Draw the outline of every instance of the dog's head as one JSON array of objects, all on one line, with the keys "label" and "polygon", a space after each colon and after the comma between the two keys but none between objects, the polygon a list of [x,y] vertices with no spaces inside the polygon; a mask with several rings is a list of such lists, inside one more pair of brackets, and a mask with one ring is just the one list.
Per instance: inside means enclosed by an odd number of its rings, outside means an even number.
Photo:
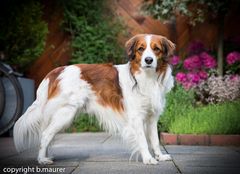
[{"label": "dog's head", "polygon": [[175,44],[174,44],[164,36],[147,34],[140,34],[133,37],[129,40],[125,44],[127,55],[131,65],[132,71],[135,72],[139,71],[140,69],[145,70],[151,70],[160,71],[162,65],[168,62],[168,57],[172,55],[175,49]]}]

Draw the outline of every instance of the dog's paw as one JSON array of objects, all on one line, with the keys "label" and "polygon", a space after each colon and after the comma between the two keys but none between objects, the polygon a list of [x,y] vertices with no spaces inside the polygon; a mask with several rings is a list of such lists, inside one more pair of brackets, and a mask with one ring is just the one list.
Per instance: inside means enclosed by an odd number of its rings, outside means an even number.
[{"label": "dog's paw", "polygon": [[148,158],[143,159],[143,163],[147,165],[154,165],[158,164],[158,161],[152,157]]},{"label": "dog's paw", "polygon": [[53,164],[53,160],[50,158],[45,158],[47,157],[43,158],[38,158],[38,163],[44,165],[48,165]]},{"label": "dog's paw", "polygon": [[157,161],[168,161],[172,160],[172,157],[170,155],[166,154],[165,155],[161,154],[163,155],[156,155],[155,158]]}]

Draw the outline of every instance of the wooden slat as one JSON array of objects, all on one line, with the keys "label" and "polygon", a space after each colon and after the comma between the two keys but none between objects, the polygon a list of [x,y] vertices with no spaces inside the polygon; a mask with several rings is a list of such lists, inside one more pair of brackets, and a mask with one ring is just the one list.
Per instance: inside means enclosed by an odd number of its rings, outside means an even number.
[{"label": "wooden slat", "polygon": [[56,67],[59,66],[67,64],[71,56],[70,43],[70,37],[68,34],[64,33],[60,27],[61,21],[62,23],[63,14],[61,10],[62,9],[57,8],[55,3],[57,2],[53,1],[49,1],[45,0],[44,2],[43,0],[44,10],[44,19],[48,24],[48,29],[49,31],[47,37],[46,43],[45,50],[39,58],[32,64],[27,73],[27,76],[35,80],[36,86],[37,87],[42,80],[48,72],[49,72]]}]

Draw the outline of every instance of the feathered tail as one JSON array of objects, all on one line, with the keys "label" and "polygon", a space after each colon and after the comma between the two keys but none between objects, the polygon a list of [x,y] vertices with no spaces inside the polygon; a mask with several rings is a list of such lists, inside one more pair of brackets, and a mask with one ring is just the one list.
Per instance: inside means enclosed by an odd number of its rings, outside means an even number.
[{"label": "feathered tail", "polygon": [[40,140],[41,132],[41,121],[43,120],[43,116],[42,111],[45,104],[47,100],[48,90],[48,85],[49,81],[48,80],[44,80],[40,85],[37,91],[37,97],[36,99],[33,103],[27,110],[17,121],[14,126],[13,135],[15,145],[17,152],[21,152],[27,149],[38,145]]}]

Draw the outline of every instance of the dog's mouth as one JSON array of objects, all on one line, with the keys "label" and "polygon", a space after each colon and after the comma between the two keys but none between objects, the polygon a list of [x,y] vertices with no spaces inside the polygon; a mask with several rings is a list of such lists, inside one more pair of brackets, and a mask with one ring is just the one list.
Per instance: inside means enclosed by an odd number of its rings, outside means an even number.
[{"label": "dog's mouth", "polygon": [[150,65],[147,65],[142,68],[149,69],[153,69],[154,67]]}]

